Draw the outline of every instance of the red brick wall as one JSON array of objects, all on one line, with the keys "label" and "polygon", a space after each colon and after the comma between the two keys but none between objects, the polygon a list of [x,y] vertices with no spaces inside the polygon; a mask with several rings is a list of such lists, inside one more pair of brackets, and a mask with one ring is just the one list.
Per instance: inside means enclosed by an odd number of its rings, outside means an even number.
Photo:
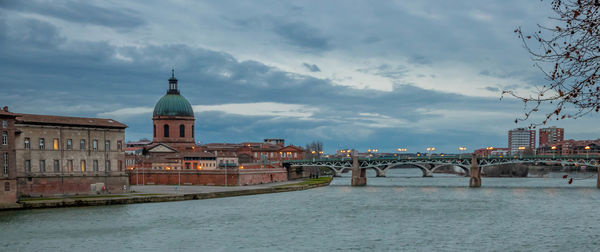
[{"label": "red brick wall", "polygon": [[283,181],[287,181],[287,174],[285,169],[251,169],[247,170],[231,170],[226,173],[224,170],[203,171],[195,170],[190,171],[186,170],[180,171],[175,171],[151,170],[143,172],[139,172],[129,171],[129,183],[132,185],[140,184],[153,185],[175,185],[179,183],[182,185],[216,185],[220,186],[225,185],[227,175],[227,185],[233,186],[238,185],[246,185],[259,184]]},{"label": "red brick wall", "polygon": [[[16,203],[17,199],[17,183],[15,179],[11,180],[5,179],[7,180],[0,180],[0,203]],[[5,189],[5,183],[9,183],[9,189],[11,190],[7,191]]]},{"label": "red brick wall", "polygon": [[[153,127],[156,126],[156,137],[152,138],[154,143],[160,142],[165,143],[195,143],[195,136],[192,136],[192,125],[193,127],[195,122],[193,118],[167,118],[163,119],[153,118]],[[180,135],[180,125],[183,124],[185,128],[185,137],[181,138]],[[164,132],[164,126],[165,124],[169,125],[169,137],[165,137]]]},{"label": "red brick wall", "polygon": [[67,177],[51,176],[45,177],[32,177],[30,182],[29,178],[18,178],[18,188],[20,196],[30,196],[32,197],[61,195],[92,194],[91,188],[91,184],[100,183],[104,183],[109,193],[123,193],[123,185],[129,186],[127,176],[69,176]]}]

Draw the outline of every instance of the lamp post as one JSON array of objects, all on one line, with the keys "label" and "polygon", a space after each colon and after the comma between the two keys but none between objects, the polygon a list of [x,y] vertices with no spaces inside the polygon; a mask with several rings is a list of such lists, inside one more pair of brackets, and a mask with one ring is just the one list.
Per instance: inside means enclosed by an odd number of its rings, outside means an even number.
[{"label": "lamp post", "polygon": [[552,146],[551,149],[552,149],[553,159],[555,159],[555,156],[557,147],[556,146]]},{"label": "lamp post", "polygon": [[586,153],[586,158],[589,158],[589,152],[591,148],[589,147],[591,146],[586,146],[584,147],[587,152]]},{"label": "lamp post", "polygon": [[463,152],[467,150],[467,148],[465,147],[459,146],[458,148],[460,155],[459,153],[459,158],[463,158],[462,157]]},{"label": "lamp post", "polygon": [[407,148],[397,148],[397,151],[401,153],[404,152],[408,151],[407,150]]},{"label": "lamp post", "polygon": [[431,153],[429,153],[436,150],[436,148],[434,147],[427,147],[426,149],[428,153],[428,156],[431,156]]},{"label": "lamp post", "polygon": [[518,147],[520,156],[521,160],[523,157],[523,152],[525,149],[525,147],[521,146]]}]

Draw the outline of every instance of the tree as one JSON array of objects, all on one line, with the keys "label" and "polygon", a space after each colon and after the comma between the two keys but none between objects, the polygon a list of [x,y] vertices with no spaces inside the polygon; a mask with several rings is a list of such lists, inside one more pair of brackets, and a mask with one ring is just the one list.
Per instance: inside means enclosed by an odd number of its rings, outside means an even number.
[{"label": "tree", "polygon": [[[515,30],[538,68],[544,73],[550,83],[539,88],[534,94],[527,96],[521,96],[510,90],[503,91],[502,96],[510,95],[524,102],[526,110],[524,118],[516,119],[515,122],[526,120],[534,113],[539,111],[542,104],[551,104],[551,110],[544,112],[546,118],[540,123],[531,124],[532,126],[544,124],[553,119],[560,120],[567,118],[578,118],[592,111],[596,112],[600,111],[600,87],[597,83],[600,73],[600,0],[555,0],[550,3],[556,16],[549,18],[559,23],[554,27],[546,27],[538,24],[538,30],[532,34],[525,34],[520,27]],[[527,108],[528,104],[533,104],[533,107]]]},{"label": "tree", "polygon": [[308,158],[320,158],[321,155],[323,150],[323,146],[322,142],[318,141],[314,141],[309,144],[306,144],[305,153],[305,155],[304,156]]}]

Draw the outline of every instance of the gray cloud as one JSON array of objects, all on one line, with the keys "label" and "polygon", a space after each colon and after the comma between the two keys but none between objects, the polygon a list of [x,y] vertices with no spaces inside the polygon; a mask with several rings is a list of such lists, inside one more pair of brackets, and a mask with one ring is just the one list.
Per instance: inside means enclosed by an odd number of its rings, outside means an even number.
[{"label": "gray cloud", "polygon": [[44,15],[73,22],[91,24],[111,27],[119,29],[129,29],[138,27],[144,25],[145,21],[140,16],[135,10],[119,8],[120,9],[111,9],[90,4],[88,1],[73,1],[69,0],[55,1],[48,1],[38,0],[28,1],[9,0],[0,2],[0,8],[33,13]]},{"label": "gray cloud", "polygon": [[292,23],[283,23],[275,24],[273,31],[287,42],[293,45],[308,51],[326,51],[332,49],[331,43],[329,38],[321,34],[319,30],[305,23],[297,22]]},{"label": "gray cloud", "polygon": [[321,72],[320,68],[317,65],[313,64],[303,63],[303,66],[311,72]]}]

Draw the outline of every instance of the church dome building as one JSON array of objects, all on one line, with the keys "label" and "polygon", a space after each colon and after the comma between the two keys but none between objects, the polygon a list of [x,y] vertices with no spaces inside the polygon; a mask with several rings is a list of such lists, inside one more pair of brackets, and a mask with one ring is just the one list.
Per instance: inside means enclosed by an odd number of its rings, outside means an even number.
[{"label": "church dome building", "polygon": [[153,143],[164,143],[174,148],[181,149],[190,148],[195,146],[194,126],[195,121],[194,114],[192,107],[188,100],[180,94],[178,87],[178,81],[174,75],[174,70],[172,70],[172,77],[168,80],[169,86],[167,93],[155,104],[153,115]]}]

